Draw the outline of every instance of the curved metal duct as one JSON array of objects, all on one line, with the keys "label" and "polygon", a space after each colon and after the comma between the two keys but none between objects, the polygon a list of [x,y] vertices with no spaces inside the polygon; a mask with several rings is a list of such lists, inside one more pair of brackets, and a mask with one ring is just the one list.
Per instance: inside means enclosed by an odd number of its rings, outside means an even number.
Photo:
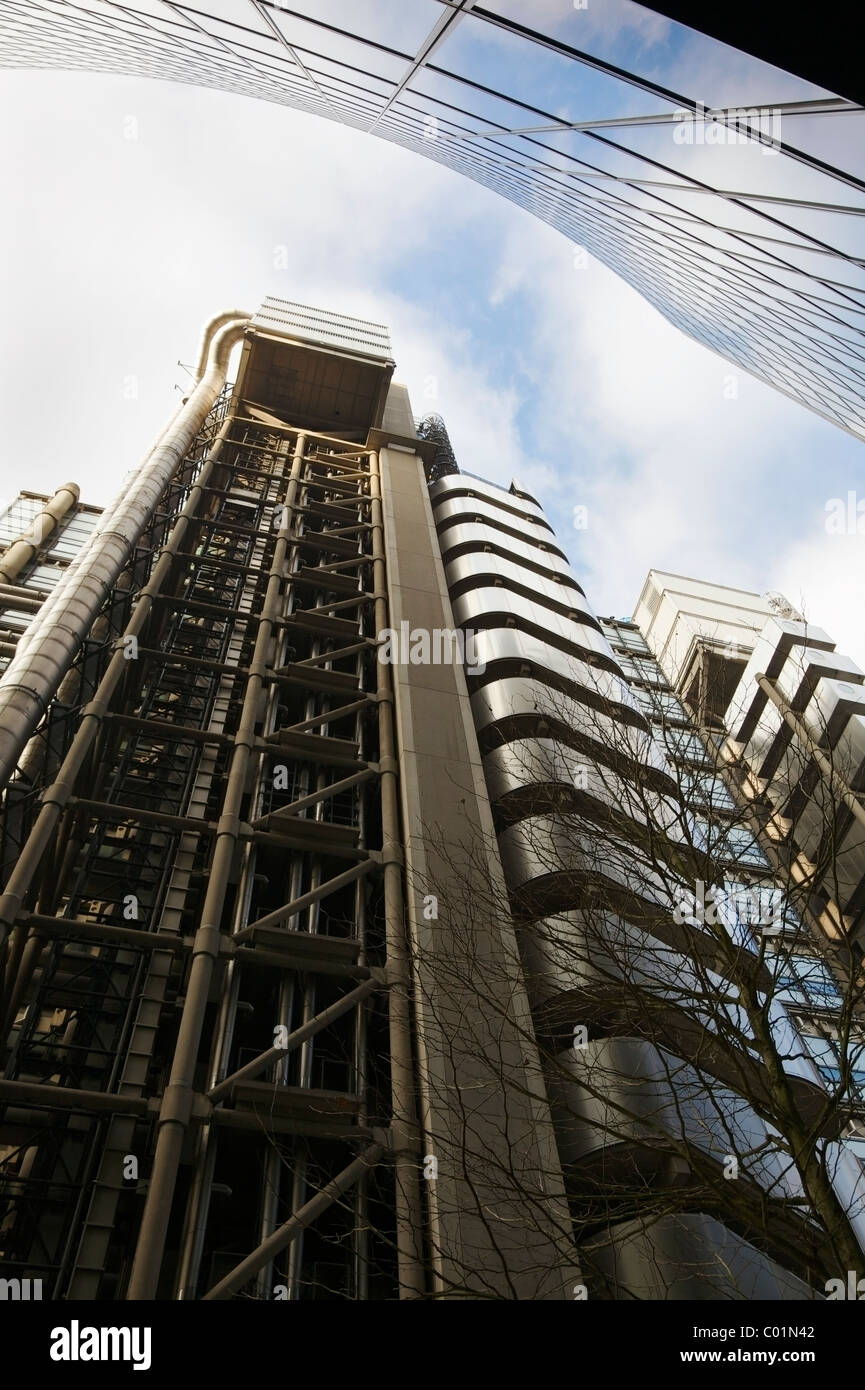
[{"label": "curved metal duct", "polygon": [[250,315],[228,319],[220,315],[205,329],[206,367],[187,401],[125,483],[122,492],[108,506],[93,534],[52,592],[18,644],[17,653],[0,680],[0,787],[9,779],[26,744],[149,521],[165,489],[202,426],[225,383],[229,356],[249,322]]},{"label": "curved metal duct", "polygon": [[216,316],[209,321],[203,329],[195,371],[195,382],[199,383],[207,368],[209,354],[214,336],[223,327],[229,323],[242,320],[248,321],[251,317],[250,313],[246,310],[232,309]]}]

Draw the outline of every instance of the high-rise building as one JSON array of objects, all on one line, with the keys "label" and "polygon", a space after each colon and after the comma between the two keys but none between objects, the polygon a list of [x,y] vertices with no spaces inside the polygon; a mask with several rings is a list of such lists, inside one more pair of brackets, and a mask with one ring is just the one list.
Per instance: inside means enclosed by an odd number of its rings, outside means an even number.
[{"label": "high-rise building", "polygon": [[[270,298],[255,315],[224,314],[209,325],[193,391],[38,609],[0,681],[4,973],[0,1164],[6,1183],[0,1249],[4,1277],[42,1280],[50,1297],[331,1299],[814,1298],[830,1273],[862,1262],[840,1198],[806,1183],[791,1155],[791,1133],[831,1147],[847,1122],[782,1000],[763,1010],[773,980],[736,894],[773,883],[772,870],[712,765],[700,722],[676,696],[634,623],[598,619],[536,500],[515,481],[507,490],[459,470],[441,421],[415,424],[384,326]],[[719,928],[705,928],[699,885],[730,888]],[[241,344],[235,383],[225,385],[230,353]]]},{"label": "high-rise building", "polygon": [[[794,1027],[802,1054],[810,1059],[826,1086],[844,1092],[846,1122],[825,1155],[827,1172],[860,1242],[865,1244],[865,1015],[862,1008],[862,923],[856,895],[863,874],[857,812],[859,703],[865,678],[852,661],[839,653],[825,632],[807,623],[781,593],[760,594],[652,569],[645,582],[631,623],[616,626],[628,634],[627,673],[639,698],[653,705],[666,742],[681,747],[682,732],[699,763],[700,795],[717,821],[729,812],[733,823],[726,833],[741,844],[741,861],[753,882],[771,886],[786,905],[766,946],[774,963],[775,991]],[[744,736],[760,725],[762,737]]]},{"label": "high-rise building", "polygon": [[811,883],[813,916],[828,939],[843,936],[861,962],[865,954],[865,810],[860,800],[865,759],[865,675],[851,659],[838,652],[828,633],[808,622],[780,593],[755,593],[652,570],[647,577],[634,617],[670,683],[699,724],[712,735],[721,763],[733,769],[740,792],[753,806],[758,823],[775,856]]},{"label": "high-rise building", "polygon": [[862,802],[865,704],[865,675],[851,659],[840,653],[826,631],[808,622],[781,593],[761,594],[651,569],[633,617],[673,691],[702,732],[710,756],[741,805],[748,808],[748,820],[769,872],[794,890],[801,924],[788,949],[789,1005],[806,1048],[829,1086],[840,1083],[842,1039],[851,1065],[850,1125],[845,1132],[843,1168],[837,1175],[845,1203],[858,1206],[859,1177],[849,1159],[865,1164],[865,1018],[862,1007],[862,976],[865,947],[865,813]]}]

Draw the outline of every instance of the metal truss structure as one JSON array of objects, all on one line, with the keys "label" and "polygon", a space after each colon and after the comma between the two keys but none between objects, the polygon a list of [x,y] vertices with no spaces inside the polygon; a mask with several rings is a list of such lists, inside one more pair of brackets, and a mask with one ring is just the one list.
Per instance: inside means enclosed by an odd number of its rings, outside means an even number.
[{"label": "metal truss structure", "polygon": [[[224,391],[170,486],[73,670],[78,685],[70,702],[55,701],[39,733],[42,775],[13,785],[5,824],[3,920],[11,924],[2,1011],[11,1045],[1,1089],[5,1183],[0,1243],[4,1274],[40,1277],[50,1298],[390,1297],[419,1288],[417,1159],[402,1129],[400,1087],[410,1053],[390,668],[375,660],[375,632],[388,625],[377,454],[352,442],[290,427]],[[143,1156],[155,1122],[156,1139],[151,1170]]]},{"label": "metal truss structure", "polygon": [[[856,171],[864,109],[624,0],[606,24],[593,21],[594,6],[542,5],[529,11],[515,0],[381,0],[363,8],[349,0],[202,0],[199,6],[167,0],[6,0],[0,12],[1,63],[14,67],[96,70],[191,83],[291,106],[372,133],[429,157],[499,193],[585,247],[691,337],[853,434],[865,436],[865,267],[861,236],[865,183]],[[666,26],[659,38],[646,24]]]},{"label": "metal truss structure", "polygon": [[430,413],[417,422],[417,432],[418,438],[432,442],[436,445],[436,453],[428,474],[429,482],[433,483],[441,477],[460,473],[445,422],[437,413]]}]

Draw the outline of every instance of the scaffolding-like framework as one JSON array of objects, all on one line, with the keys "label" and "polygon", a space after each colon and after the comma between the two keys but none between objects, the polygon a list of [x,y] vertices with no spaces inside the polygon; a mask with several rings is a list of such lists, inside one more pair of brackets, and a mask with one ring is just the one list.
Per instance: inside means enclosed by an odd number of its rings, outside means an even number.
[{"label": "scaffolding-like framework", "polygon": [[0,1246],[4,1274],[40,1279],[53,1298],[389,1297],[422,1292],[421,1221],[413,1102],[390,668],[376,660],[376,632],[388,625],[377,454],[342,439],[286,426],[224,392],[166,494],[78,662],[75,706],[53,706],[37,737],[44,753],[39,781],[15,791],[3,842],[5,920],[14,922],[5,965],[3,1038],[9,1043],[0,1094],[0,1167],[5,1181]]},{"label": "scaffolding-like framework", "polygon": [[431,413],[421,418],[416,425],[418,438],[435,444],[436,448],[433,460],[427,471],[428,482],[432,484],[442,477],[459,473],[459,468],[444,420],[438,413]]}]

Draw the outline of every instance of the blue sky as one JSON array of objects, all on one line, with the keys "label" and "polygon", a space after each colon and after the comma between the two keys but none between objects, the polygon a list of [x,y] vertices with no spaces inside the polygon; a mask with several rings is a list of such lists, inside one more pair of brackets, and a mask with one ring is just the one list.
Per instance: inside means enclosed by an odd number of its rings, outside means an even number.
[{"label": "blue sky", "polygon": [[[826,534],[826,504],[852,490],[865,491],[861,444],[684,337],[602,265],[580,259],[562,236],[483,189],[410,153],[289,109],[176,84],[83,74],[13,72],[0,76],[4,190],[12,215],[2,225],[5,322],[1,368],[4,497],[24,486],[47,491],[73,477],[88,501],[107,502],[173,410],[185,374],[175,363],[194,361],[201,323],[226,307],[254,308],[269,293],[386,321],[391,326],[399,378],[408,382],[416,415],[437,409],[446,419],[461,466],[505,485],[515,475],[543,501],[597,612],[630,613],[650,566],[753,589],[780,589],[863,665],[864,537]],[[590,509],[585,532],[571,525],[576,505]]]}]

